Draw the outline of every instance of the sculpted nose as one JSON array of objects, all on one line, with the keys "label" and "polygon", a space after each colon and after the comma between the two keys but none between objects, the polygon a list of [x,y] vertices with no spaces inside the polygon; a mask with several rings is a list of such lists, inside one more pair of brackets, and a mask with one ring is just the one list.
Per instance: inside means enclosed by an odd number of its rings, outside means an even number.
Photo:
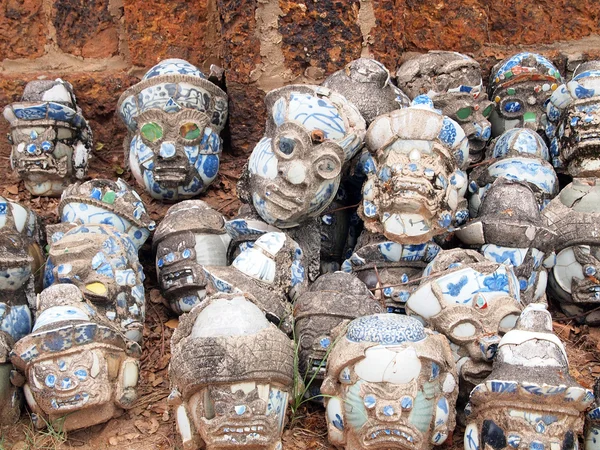
[{"label": "sculpted nose", "polygon": [[483,359],[487,361],[492,361],[496,354],[500,340],[500,338],[497,334],[492,336],[488,336],[484,337],[479,340],[479,346],[483,356]]},{"label": "sculpted nose", "polygon": [[163,142],[161,145],[159,152],[160,157],[164,159],[170,159],[175,157],[176,153],[176,147],[174,143],[172,142]]},{"label": "sculpted nose", "polygon": [[289,182],[295,185],[301,184],[305,182],[306,176],[306,171],[305,167],[301,162],[297,161],[293,161],[289,166],[286,173],[286,177]]}]

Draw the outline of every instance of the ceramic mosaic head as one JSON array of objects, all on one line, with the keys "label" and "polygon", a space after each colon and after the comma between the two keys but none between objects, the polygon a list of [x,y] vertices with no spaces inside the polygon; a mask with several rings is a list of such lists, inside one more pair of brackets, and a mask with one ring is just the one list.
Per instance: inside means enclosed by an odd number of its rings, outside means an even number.
[{"label": "ceramic mosaic head", "polygon": [[441,251],[433,262],[428,265],[424,273],[425,278],[406,304],[408,314],[419,318],[433,330],[442,334],[449,339],[461,380],[475,384],[481,381],[490,373],[501,336],[514,327],[522,308],[519,295],[519,282],[510,266],[491,262],[475,251],[460,249]]},{"label": "ceramic mosaic head", "polygon": [[173,201],[192,197],[206,190],[215,178],[218,172],[222,142],[219,135],[227,119],[227,95],[207,78],[198,68],[181,59],[166,59],[150,69],[138,84],[130,88],[121,95],[117,107],[121,118],[127,126],[129,134],[125,141],[126,160],[138,184],[144,187],[151,196],[159,200]]},{"label": "ceramic mosaic head", "polygon": [[550,154],[544,141],[535,131],[524,128],[514,128],[505,132],[494,141],[487,153],[485,162],[474,168],[469,177],[469,210],[471,217],[478,217],[481,203],[494,180],[499,178],[524,182],[532,189],[536,196],[540,209],[546,206],[550,200],[558,194],[559,188],[559,181],[553,167],[550,163]]},{"label": "ceramic mosaic head", "polygon": [[406,301],[419,284],[411,281],[420,278],[426,265],[433,260],[440,250],[439,246],[432,241],[422,244],[401,244],[387,240],[384,236],[363,231],[358,240],[357,246],[351,256],[343,262],[341,269],[345,272],[353,274],[367,286],[378,300],[384,303],[388,312],[404,314]]},{"label": "ceramic mosaic head", "polygon": [[547,106],[548,125],[545,132],[551,139],[551,149],[555,166],[567,168],[569,174],[576,177],[600,177],[600,165],[598,161],[598,153],[600,146],[600,61],[589,61],[579,66],[574,73],[572,80],[561,86],[553,93]]},{"label": "ceramic mosaic head", "polygon": [[594,310],[598,307],[600,300],[600,287],[599,283],[600,259],[600,186],[594,178],[576,179],[565,187],[555,199],[546,207],[542,213],[550,228],[555,234],[552,244],[556,253],[555,264],[549,275],[549,296],[557,301],[562,310],[569,316],[574,315],[578,316],[578,320],[591,324],[600,324],[600,313]]},{"label": "ceramic mosaic head", "polygon": [[38,302],[39,309],[32,333],[17,342],[11,355],[11,361],[25,376],[25,396],[32,415],[32,420],[36,428],[45,428],[47,423],[60,425],[63,431],[79,429],[105,422],[123,413],[121,409],[130,407],[137,396],[136,390],[139,371],[140,346],[128,340],[111,326],[103,324],[104,320],[94,306],[84,300],[78,287],[68,284],[50,286],[40,294]]},{"label": "ceramic mosaic head", "polygon": [[265,134],[255,147],[251,155],[245,172],[238,187],[238,191],[244,200],[252,203],[264,221],[281,228],[293,227],[321,214],[334,199],[340,183],[342,168],[362,146],[366,127],[365,122],[356,107],[340,95],[324,87],[308,85],[291,85],[268,92],[265,101],[268,114]]},{"label": "ceramic mosaic head", "polygon": [[70,183],[85,178],[88,167],[88,160],[93,146],[91,129],[77,104],[72,85],[60,79],[55,80],[35,80],[26,85],[21,101],[5,106],[4,117],[10,125],[9,141],[12,145],[11,159],[11,167],[24,182],[26,189],[35,195],[58,197]]},{"label": "ceramic mosaic head", "polygon": [[203,266],[226,266],[228,247],[231,239],[224,229],[225,220],[222,215],[200,200],[186,200],[171,207],[157,228],[153,238],[153,247],[156,253],[156,267],[158,280],[162,295],[168,300],[171,307],[178,314],[188,312],[206,297],[206,279]]},{"label": "ceramic mosaic head", "polygon": [[145,311],[145,302],[143,281],[145,277],[138,257],[137,250],[129,238],[112,227],[104,225],[82,225],[69,230],[58,240],[51,244],[45,269],[44,280],[45,287],[57,284],[72,284],[79,288],[85,300],[97,308],[103,320],[108,322],[128,339],[141,343]]},{"label": "ceramic mosaic head", "polygon": [[[59,217],[63,224],[78,225],[107,225],[128,236],[138,251],[155,228],[155,223],[151,219],[140,197],[126,182],[119,178],[116,182],[108,179],[96,179],[81,183],[76,183],[67,187],[63,193],[58,208]],[[49,226],[49,234],[59,233],[56,238],[60,238],[67,226]]]},{"label": "ceramic mosaic head", "polygon": [[442,113],[460,124],[469,141],[469,158],[471,162],[477,162],[482,159],[485,146],[491,135],[491,125],[488,120],[494,106],[488,99],[484,91],[480,65],[473,59],[460,53],[447,51],[431,51],[407,61],[401,65],[396,74],[396,80],[399,87],[412,99],[423,94],[429,96],[433,101],[435,108],[440,109]]},{"label": "ceramic mosaic head", "polygon": [[391,82],[389,70],[381,62],[368,58],[359,58],[348,63],[344,68],[332,74],[323,82],[322,86],[339,93],[356,106],[368,125],[378,116],[409,105],[410,101],[406,95]]},{"label": "ceramic mosaic head", "polygon": [[499,136],[507,130],[514,128],[528,128],[545,136],[545,128],[547,123],[546,108],[549,99],[552,94],[562,82],[561,74],[551,61],[538,54],[527,52],[522,52],[505,59],[492,68],[488,85],[488,97],[495,104],[495,108],[490,117],[492,125],[492,137]]},{"label": "ceramic mosaic head", "polygon": [[471,391],[470,404],[466,409],[467,423],[464,439],[464,450],[512,448],[537,450],[546,449],[577,450],[578,440],[583,428],[583,414],[595,398],[591,391],[583,388],[570,376],[566,351],[562,343],[552,330],[552,317],[542,304],[530,304],[522,312],[513,330],[507,332],[500,342],[491,375]]},{"label": "ceramic mosaic head", "polygon": [[469,216],[464,196],[468,184],[467,175],[463,170],[468,165],[469,145],[464,132],[457,122],[433,109],[433,104],[427,96],[419,96],[413,102],[413,106],[378,117],[369,127],[366,138],[366,142],[372,158],[364,163],[364,169],[367,174],[367,180],[363,186],[363,202],[358,211],[365,223],[365,228],[371,232],[384,234],[390,240],[405,244],[417,244],[426,242],[434,236],[447,232],[452,226],[463,224]]},{"label": "ceramic mosaic head", "polygon": [[281,437],[285,421],[288,399],[292,389],[294,365],[294,347],[286,335],[266,319],[263,312],[252,302],[253,298],[238,294],[231,295],[219,294],[198,305],[189,314],[183,315],[171,341],[172,360],[168,369],[173,388],[169,401],[176,409],[176,422],[185,450],[201,448],[212,450],[241,448],[255,450],[282,450]]},{"label": "ceramic mosaic head", "polygon": [[512,266],[519,283],[521,300],[524,305],[533,302],[545,302],[545,294],[547,283],[547,266],[552,264],[545,259],[552,250],[554,235],[544,224],[536,198],[530,187],[522,183],[499,178],[490,187],[480,209],[478,218],[456,232],[456,236],[465,244],[477,246],[479,251],[490,261]]},{"label": "ceramic mosaic head", "polygon": [[338,448],[349,450],[358,450],[367,448],[384,449],[408,449],[423,450],[444,443],[454,428],[457,387],[456,368],[446,339],[442,336],[424,328],[418,320],[410,317],[392,314],[376,314],[353,320],[343,331],[329,355],[327,366],[327,375],[321,391],[329,396],[325,399],[329,441]]},{"label": "ceramic mosaic head", "polygon": [[584,450],[598,450],[600,447],[600,379],[596,378],[594,385],[594,403],[591,409],[587,411],[585,419],[585,430],[584,428],[585,439]]}]

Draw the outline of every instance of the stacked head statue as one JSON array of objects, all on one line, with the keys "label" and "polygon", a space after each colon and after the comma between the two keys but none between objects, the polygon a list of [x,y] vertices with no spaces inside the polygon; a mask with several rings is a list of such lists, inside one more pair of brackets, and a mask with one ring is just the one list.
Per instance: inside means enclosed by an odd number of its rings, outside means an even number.
[{"label": "stacked head statue", "polygon": [[24,182],[26,189],[35,195],[58,197],[69,184],[86,176],[88,165],[88,159],[92,150],[92,132],[80,109],[77,104],[72,85],[60,79],[32,81],[26,85],[21,101],[13,103],[5,107],[4,116],[10,125],[9,141],[12,145],[11,167]]},{"label": "stacked head statue", "polygon": [[144,187],[152,197],[160,200],[173,201],[192,197],[206,190],[218,173],[222,141],[219,135],[227,119],[227,95],[192,64],[180,59],[169,59],[161,62],[149,70],[140,82],[123,93],[118,102],[117,109],[129,132],[125,140],[125,158],[138,184]]}]

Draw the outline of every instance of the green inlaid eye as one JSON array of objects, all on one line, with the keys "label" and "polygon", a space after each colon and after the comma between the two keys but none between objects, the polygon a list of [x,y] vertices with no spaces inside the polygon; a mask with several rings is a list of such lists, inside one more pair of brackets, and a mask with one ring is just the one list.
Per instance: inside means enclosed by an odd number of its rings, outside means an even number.
[{"label": "green inlaid eye", "polygon": [[152,122],[148,122],[141,127],[141,133],[144,138],[151,142],[155,142],[159,140],[163,137],[163,131],[160,125],[156,123]]},{"label": "green inlaid eye", "polygon": [[523,116],[523,120],[526,122],[535,122],[536,120],[536,114],[533,112],[526,112]]},{"label": "green inlaid eye", "polygon": [[191,122],[185,124],[181,126],[180,131],[180,133],[181,137],[187,140],[192,140],[197,139],[200,135],[200,130],[196,123]]},{"label": "green inlaid eye", "polygon": [[493,109],[493,105],[491,104],[484,109],[482,113],[485,118],[489,117]]},{"label": "green inlaid eye", "polygon": [[459,109],[456,113],[457,118],[461,120],[465,120],[469,118],[472,113],[472,107],[468,106],[470,107],[464,107]]}]

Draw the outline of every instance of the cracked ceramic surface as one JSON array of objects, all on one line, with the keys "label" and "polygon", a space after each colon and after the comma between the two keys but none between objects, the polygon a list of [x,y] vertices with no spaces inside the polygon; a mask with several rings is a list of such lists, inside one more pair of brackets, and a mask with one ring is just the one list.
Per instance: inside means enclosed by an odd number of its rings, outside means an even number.
[{"label": "cracked ceramic surface", "polygon": [[476,386],[471,393],[470,404],[467,408],[467,424],[464,437],[464,450],[495,449],[505,448],[574,450],[578,448],[578,438],[582,434],[584,413],[594,399],[593,393],[579,385],[569,374],[569,367],[565,348],[552,329],[552,317],[543,305],[533,303],[527,306],[520,316],[513,330],[506,333],[500,342],[492,373],[484,382]]},{"label": "cracked ceramic surface", "polygon": [[527,128],[538,132],[542,137],[546,137],[545,130],[548,120],[546,113],[547,100],[563,81],[559,71],[550,60],[536,53],[522,52],[507,58],[494,66],[491,72],[488,87],[488,97],[495,104],[495,108],[490,117],[493,137],[499,136],[507,130],[514,128]]},{"label": "cracked ceramic surface", "polygon": [[600,162],[597,157],[600,145],[600,61],[588,61],[577,68],[569,82],[560,86],[554,91],[546,108],[548,119],[546,133],[551,139],[551,149],[554,163],[557,168],[565,168],[569,174],[575,177],[600,177]]},{"label": "cracked ceramic surface", "polygon": [[129,238],[112,227],[105,225],[82,225],[69,230],[58,240],[51,244],[44,274],[44,286],[48,287],[54,284],[73,284],[81,291],[86,302],[90,302],[99,311],[97,321],[117,330],[130,340],[141,343],[145,313],[144,280],[145,276],[138,258],[137,250]]},{"label": "cracked ceramic surface", "polygon": [[148,71],[140,82],[127,90],[121,95],[117,107],[120,116],[126,125],[129,133],[124,142],[126,160],[136,181],[153,197],[160,200],[173,201],[192,197],[206,190],[216,177],[219,167],[222,141],[219,135],[227,119],[228,105],[226,93],[207,79],[198,68],[181,59],[168,59],[162,61]]},{"label": "cracked ceramic surface", "polygon": [[274,325],[266,320],[263,310],[257,306],[253,297],[246,294],[219,294],[209,297],[187,314],[182,316],[171,340],[172,357],[169,369],[173,390],[168,401],[175,409],[177,427],[186,450],[201,448],[211,450],[239,448],[251,450],[282,450],[281,437],[286,417],[287,403],[293,387],[294,355],[294,346],[287,336]]},{"label": "cracked ceramic surface", "polygon": [[551,268],[553,263],[552,257],[554,233],[546,226],[540,212],[536,196],[529,186],[523,183],[499,178],[489,188],[479,211],[479,216],[464,227],[456,231],[456,235],[464,244],[476,246],[481,254],[491,261],[512,266],[519,283],[521,300],[524,305],[533,302],[546,302],[547,270]]},{"label": "cracked ceramic surface", "polygon": [[26,85],[21,101],[5,106],[4,117],[10,124],[9,142],[13,145],[10,159],[12,168],[23,182],[27,190],[36,195],[58,197],[67,185],[86,176],[89,159],[93,146],[91,129],[77,104],[72,85],[60,79],[53,80],[35,80]]},{"label": "cracked ceramic surface", "polygon": [[554,200],[546,207],[542,213],[550,228],[556,235],[552,243],[556,253],[554,266],[549,275],[548,292],[550,297],[556,299],[559,306],[569,316],[577,316],[576,320],[594,325],[600,323],[600,315],[596,309],[600,300],[600,287],[598,283],[598,272],[600,267],[600,186],[596,178],[576,178],[572,183],[566,186]]},{"label": "cracked ceramic surface", "polygon": [[546,206],[559,192],[559,181],[556,173],[550,162],[550,153],[543,139],[534,131],[524,128],[512,128],[494,140],[487,152],[485,161],[473,169],[469,176],[469,186],[468,193],[470,217],[477,217],[480,206],[485,197],[486,193],[494,181],[499,178],[526,183],[535,194],[540,209]]},{"label": "cracked ceramic surface", "polygon": [[417,96],[412,106],[378,117],[369,127],[366,138],[366,143],[372,157],[363,164],[367,179],[362,188],[363,200],[358,212],[364,221],[366,229],[374,233],[382,233],[390,240],[405,244],[417,244],[426,242],[434,236],[447,232],[451,227],[463,224],[468,219],[467,203],[464,197],[468,183],[467,176],[464,170],[468,164],[469,144],[464,132],[458,123],[434,109],[432,101],[426,96]]},{"label": "cracked ceramic surface", "polygon": [[518,280],[511,266],[487,261],[483,255],[471,250],[455,249],[440,252],[424,271],[424,277],[419,287],[410,297],[406,306],[408,315],[419,318],[433,330],[442,334],[448,338],[461,380],[461,385],[478,384],[491,372],[493,359],[496,353],[501,336],[514,327],[522,308],[520,301]]},{"label": "cracked ceramic surface", "polygon": [[268,114],[265,134],[255,147],[238,185],[238,192],[242,200],[253,205],[264,221],[280,228],[290,228],[320,215],[334,199],[339,186],[343,167],[357,152],[362,146],[366,128],[365,122],[356,107],[342,96],[324,87],[308,85],[290,85],[269,92],[265,99]]},{"label": "cracked ceramic surface", "polygon": [[[11,354],[11,361],[24,376],[22,380],[26,400],[31,411],[34,426],[39,429],[45,428],[47,423],[58,426],[64,431],[76,430],[105,422],[121,414],[123,408],[129,408],[137,397],[137,387],[141,349],[139,344],[129,341],[104,319],[94,303],[85,300],[77,287],[68,283],[48,287],[39,295],[37,316],[32,332],[16,343]],[[19,377],[15,376],[12,381],[18,383]]]},{"label": "cracked ceramic surface", "polygon": [[584,450],[598,450],[600,447],[600,379],[596,378],[594,385],[594,403],[590,406],[592,406],[587,412],[585,417],[584,438]]},{"label": "cracked ceramic surface", "polygon": [[378,116],[409,105],[410,101],[404,92],[392,83],[389,71],[383,64],[376,60],[367,58],[360,58],[347,63],[345,68],[331,74],[321,85],[342,95],[357,107],[368,125]]},{"label": "cracked ceramic surface", "polygon": [[231,238],[226,232],[224,217],[201,200],[185,200],[171,207],[157,228],[153,238],[153,247],[156,254],[156,271],[162,295],[167,299],[172,309],[178,314],[188,312],[197,304],[203,301],[206,295],[206,278],[203,266],[226,266],[228,249]]},{"label": "cracked ceramic surface", "polygon": [[431,51],[427,53],[408,60],[401,65],[396,74],[396,80],[399,87],[412,99],[419,95],[425,94],[433,100],[435,108],[440,109],[443,114],[458,122],[463,129],[469,141],[469,159],[471,163],[478,163],[482,158],[487,141],[491,138],[491,125],[488,119],[493,109],[493,104],[488,99],[483,88],[483,83],[480,64],[470,57],[456,52],[444,51]]},{"label": "cracked ceramic surface", "polygon": [[392,314],[376,314],[355,319],[346,326],[338,330],[340,336],[328,357],[326,378],[320,390],[329,397],[325,398],[329,441],[338,448],[357,450],[368,448],[403,449],[427,449],[445,442],[455,426],[455,404],[458,391],[456,369],[447,340],[441,335],[427,329],[417,320],[410,317]]}]

